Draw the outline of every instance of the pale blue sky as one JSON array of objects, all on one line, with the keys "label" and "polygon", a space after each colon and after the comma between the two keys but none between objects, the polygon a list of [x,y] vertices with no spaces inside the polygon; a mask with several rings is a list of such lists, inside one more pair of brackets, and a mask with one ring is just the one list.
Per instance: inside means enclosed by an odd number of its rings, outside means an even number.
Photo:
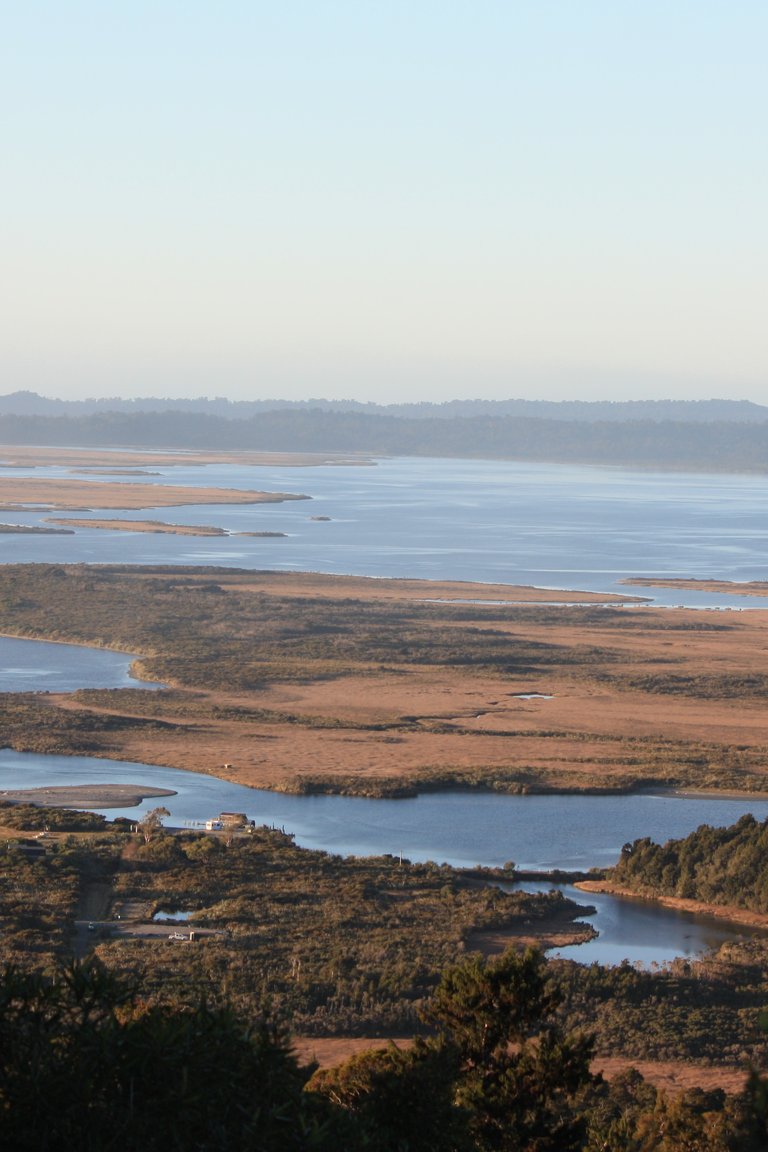
[{"label": "pale blue sky", "polygon": [[0,203],[0,393],[23,387],[59,396],[129,395],[324,396],[380,400],[521,396],[607,398],[738,396],[768,402],[768,339],[764,317],[768,284],[768,161],[766,149],[768,6],[763,0],[214,0],[0,0]]}]

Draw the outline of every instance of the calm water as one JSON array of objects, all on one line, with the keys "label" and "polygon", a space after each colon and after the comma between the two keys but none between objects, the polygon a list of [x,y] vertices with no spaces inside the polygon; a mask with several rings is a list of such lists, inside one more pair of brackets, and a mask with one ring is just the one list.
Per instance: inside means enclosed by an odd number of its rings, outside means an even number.
[{"label": "calm water", "polygon": [[[735,580],[763,579],[768,568],[768,534],[765,530],[768,477],[641,473],[618,469],[487,461],[404,459],[383,460],[373,467],[256,468],[230,465],[158,467],[159,476],[131,478],[147,487],[147,508],[142,512],[108,513],[127,519],[147,516],[175,523],[219,525],[231,532],[268,530],[288,533],[287,538],[190,538],[78,529],[74,536],[7,536],[2,539],[2,561],[170,563],[320,571],[335,573],[532,584],[555,589],[622,590],[616,582],[625,576],[662,574]],[[301,492],[313,499],[274,505],[152,508],[151,488],[155,483]],[[755,606],[754,599],[652,589],[656,602],[670,604]],[[40,524],[48,513],[11,514],[17,523]],[[98,485],[109,477],[82,477],[92,482],[94,515],[98,515]],[[71,475],[59,468],[34,469],[36,477]],[[7,469],[3,475],[30,474],[30,470]]]},{"label": "calm water", "polygon": [[[285,826],[302,845],[344,855],[402,854],[412,860],[446,862],[457,866],[500,865],[512,859],[520,868],[580,870],[614,864],[624,843],[653,832],[654,838],[661,841],[686,835],[701,824],[730,825],[747,811],[762,819],[768,818],[768,801],[644,794],[628,796],[509,796],[485,793],[427,793],[412,799],[388,800],[333,796],[293,796],[247,788],[204,775],[149,765],[89,758],[26,754],[0,749],[0,790],[62,784],[137,783],[175,790],[177,794],[163,801],[176,825],[208,819],[222,810],[243,811],[258,823]],[[135,808],[105,810],[105,814],[135,817],[158,803],[150,800]]]},{"label": "calm water", "polygon": [[33,640],[25,640],[0,636],[0,692],[26,692],[35,691],[68,692],[83,688],[160,687],[157,685],[135,679],[129,673],[130,666],[135,657],[127,653]]},{"label": "calm water", "polygon": [[[595,914],[579,917],[595,928],[600,935],[584,944],[552,950],[551,955],[583,963],[620,964],[624,959],[647,966],[666,963],[678,957],[694,957],[709,949],[715,949],[727,941],[758,935],[765,937],[766,933],[741,927],[737,928],[721,920],[666,908],[639,899],[619,898],[604,894],[587,893],[568,885],[558,885],[558,889],[579,904],[590,905],[596,909]],[[548,891],[553,885],[524,883],[517,886],[528,891]],[[515,886],[501,886],[511,889]]]}]

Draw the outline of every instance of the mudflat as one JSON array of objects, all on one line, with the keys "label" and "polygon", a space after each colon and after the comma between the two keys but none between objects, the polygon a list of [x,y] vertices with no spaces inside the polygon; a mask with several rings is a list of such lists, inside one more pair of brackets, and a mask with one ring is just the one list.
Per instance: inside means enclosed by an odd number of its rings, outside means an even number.
[{"label": "mudflat", "polygon": [[143,785],[120,784],[89,785],[57,786],[40,788],[9,790],[0,792],[0,799],[13,803],[28,804],[56,808],[119,808],[135,806],[141,803],[144,799],[176,795],[175,791]]},{"label": "mudflat", "polygon": [[683,591],[696,591],[737,595],[767,597],[768,593],[768,582],[764,581],[737,582],[714,579],[647,577],[633,577],[621,580],[620,584],[650,588],[657,587],[676,589]]}]

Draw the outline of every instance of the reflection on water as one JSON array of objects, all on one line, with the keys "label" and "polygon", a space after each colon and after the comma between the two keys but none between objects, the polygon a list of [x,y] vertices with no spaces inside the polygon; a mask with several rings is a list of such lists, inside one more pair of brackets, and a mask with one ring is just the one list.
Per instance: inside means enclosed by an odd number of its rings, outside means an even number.
[{"label": "reflection on water", "polygon": [[[584,944],[550,950],[550,955],[585,963],[597,962],[604,965],[617,965],[626,960],[647,966],[666,963],[680,956],[692,958],[709,949],[717,948],[726,941],[766,935],[766,931],[730,924],[723,920],[668,908],[645,900],[582,891],[571,885],[558,885],[558,889],[579,904],[594,906],[596,913],[579,918],[592,925],[600,935]],[[549,883],[525,883],[517,886],[526,891],[545,892],[553,888]],[[511,889],[515,886],[501,885]]]},{"label": "reflection on water", "polygon": [[[302,845],[345,855],[401,854],[412,860],[444,862],[460,867],[499,866],[511,860],[520,868],[581,870],[614,864],[624,843],[648,834],[660,841],[684,836],[702,824],[727,826],[749,811],[758,819],[768,818],[768,801],[646,794],[627,796],[513,796],[491,793],[427,793],[411,799],[386,800],[336,796],[297,796],[252,789],[210,776],[144,764],[80,757],[49,756],[0,750],[0,789],[107,783],[147,784],[177,792],[162,801],[171,813],[171,823],[203,822],[224,810],[244,811],[258,823],[285,826]],[[134,808],[104,810],[106,815],[123,815],[135,819],[157,803],[150,798]]]}]

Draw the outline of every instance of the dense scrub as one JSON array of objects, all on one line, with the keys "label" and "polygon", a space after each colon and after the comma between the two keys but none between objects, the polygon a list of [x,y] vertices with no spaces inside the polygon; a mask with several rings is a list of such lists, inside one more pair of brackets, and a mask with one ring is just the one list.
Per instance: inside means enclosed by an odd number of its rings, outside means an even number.
[{"label": "dense scrub", "polygon": [[[297,1029],[322,1034],[412,1031],[418,1024],[418,1010],[435,986],[441,969],[464,950],[466,937],[473,931],[535,924],[554,914],[565,917],[566,900],[557,895],[506,894],[498,889],[469,883],[447,866],[414,865],[388,857],[349,860],[297,848],[285,833],[264,827],[249,835],[212,837],[199,833],[170,834],[155,828],[147,840],[115,829],[131,826],[123,821],[103,833],[35,842],[34,856],[13,839],[2,844],[0,958],[38,965],[68,955],[73,945],[75,917],[94,887],[105,893],[105,916],[92,940],[105,967],[124,975],[144,971],[144,996],[159,1002],[171,997],[193,1003],[203,997],[220,1000],[223,995],[245,1013],[266,1002]],[[132,930],[161,910],[190,912],[189,926],[211,931],[196,943],[173,947],[164,936],[147,938]],[[80,820],[81,814],[54,813],[62,823]],[[18,822],[37,826],[39,813],[24,821],[19,807]]]},{"label": "dense scrub", "polygon": [[553,977],[563,995],[564,1013],[571,1026],[586,1029],[595,1035],[597,1052],[605,1056],[619,1053],[634,1060],[675,1060],[685,1058],[704,1063],[743,1065],[749,1058],[762,1064],[768,1056],[768,1037],[760,1027],[768,997],[765,973],[768,962],[768,938],[723,946],[717,954],[693,962],[680,959],[657,970],[643,970],[627,963],[607,969],[598,965],[582,966],[570,961],[552,962]]},{"label": "dense scrub", "polygon": [[349,860],[300,849],[279,830],[260,829],[248,838],[216,839],[198,834],[159,837],[147,845],[130,844],[123,853],[115,888],[116,902],[140,900],[150,910],[170,907],[191,912],[190,925],[215,929],[218,936],[204,939],[198,948],[173,949],[157,942],[117,939],[99,944],[98,954],[111,967],[129,972],[138,962],[145,968],[147,988],[162,999],[170,989],[205,992],[225,982],[228,998],[245,1009],[266,999],[300,1031],[322,1034],[414,1030],[419,1007],[434,986],[442,966],[463,950],[465,937],[475,929],[506,927],[543,918],[564,903],[555,896],[541,900],[484,887],[468,887],[450,867],[414,865],[388,857]]}]

